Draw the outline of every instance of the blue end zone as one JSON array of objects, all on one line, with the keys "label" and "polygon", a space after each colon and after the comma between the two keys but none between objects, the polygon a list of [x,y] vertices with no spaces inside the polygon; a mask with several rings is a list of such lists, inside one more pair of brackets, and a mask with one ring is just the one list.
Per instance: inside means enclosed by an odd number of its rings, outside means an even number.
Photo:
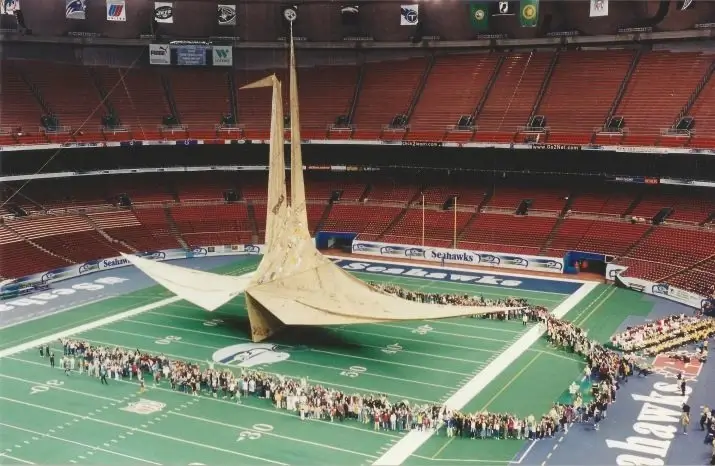
[{"label": "blue end zone", "polygon": [[392,265],[381,262],[372,262],[364,260],[341,260],[336,261],[337,265],[350,272],[364,272],[390,276],[402,276],[449,282],[468,283],[512,289],[565,294],[571,294],[581,287],[583,283],[536,277],[517,276],[501,273],[474,272],[456,269],[398,265]]}]

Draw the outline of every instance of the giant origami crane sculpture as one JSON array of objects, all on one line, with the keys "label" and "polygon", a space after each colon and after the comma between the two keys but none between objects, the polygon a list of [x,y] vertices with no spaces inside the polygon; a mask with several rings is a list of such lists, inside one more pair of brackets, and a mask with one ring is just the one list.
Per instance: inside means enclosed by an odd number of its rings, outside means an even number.
[{"label": "giant origami crane sculpture", "polygon": [[274,74],[242,88],[272,87],[272,111],[270,131],[270,151],[267,212],[265,238],[266,252],[256,271],[249,276],[237,277],[199,271],[129,255],[124,256],[147,275],[176,295],[208,311],[213,311],[244,292],[253,341],[258,342],[266,339],[285,326],[304,325],[338,325],[410,320],[436,319],[494,312],[509,309],[502,307],[481,307],[442,305],[414,302],[373,290],[367,284],[344,271],[317,250],[308,230],[301,147],[297,76],[293,41],[291,36],[290,50],[291,180],[290,200],[287,195],[285,174],[283,109],[281,83]]}]

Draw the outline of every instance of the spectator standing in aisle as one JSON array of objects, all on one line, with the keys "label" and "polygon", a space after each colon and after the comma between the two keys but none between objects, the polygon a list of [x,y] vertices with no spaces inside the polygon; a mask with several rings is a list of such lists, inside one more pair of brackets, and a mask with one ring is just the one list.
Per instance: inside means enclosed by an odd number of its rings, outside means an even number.
[{"label": "spectator standing in aisle", "polygon": [[683,435],[687,435],[688,431],[687,433],[688,426],[690,422],[689,413],[684,411],[683,411],[681,415],[681,422],[683,430]]}]

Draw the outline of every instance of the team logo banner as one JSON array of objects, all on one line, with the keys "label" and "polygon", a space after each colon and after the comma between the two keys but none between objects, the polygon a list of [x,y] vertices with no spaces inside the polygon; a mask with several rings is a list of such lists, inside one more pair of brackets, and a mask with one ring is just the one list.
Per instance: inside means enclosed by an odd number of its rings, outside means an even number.
[{"label": "team logo banner", "polygon": [[106,0],[106,17],[107,21],[126,22],[126,5],[125,0]]},{"label": "team logo banner", "polygon": [[219,4],[217,11],[217,21],[219,26],[235,26],[237,23],[237,18],[236,5]]},{"label": "team logo banner", "polygon": [[603,17],[608,16],[608,11],[609,5],[608,0],[590,0],[590,17]]},{"label": "team logo banner", "polygon": [[401,9],[400,26],[408,26],[417,25],[419,21],[419,4],[412,4],[410,5],[401,5]]},{"label": "team logo banner", "polygon": [[16,11],[20,11],[20,0],[2,0],[2,6],[1,13],[4,15],[14,15]]},{"label": "team logo banner", "polygon": [[563,273],[563,259],[550,257],[522,255],[515,255],[477,251],[430,247],[422,247],[376,242],[366,242],[357,240],[352,243],[353,253],[396,258],[418,259],[443,264],[471,265],[545,271],[556,273]]},{"label": "team logo banner", "polygon": [[212,52],[213,58],[213,66],[233,66],[232,53],[232,46],[213,46]]},{"label": "team logo banner", "polygon": [[161,23],[173,23],[173,3],[169,2],[154,2],[154,18],[156,22]]},{"label": "team logo banner", "polygon": [[157,44],[149,44],[149,60],[150,64],[155,65],[171,65],[170,56],[170,50],[169,45]]},{"label": "team logo banner", "polygon": [[66,0],[66,7],[65,14],[67,19],[80,20],[86,20],[86,5],[85,0]]}]

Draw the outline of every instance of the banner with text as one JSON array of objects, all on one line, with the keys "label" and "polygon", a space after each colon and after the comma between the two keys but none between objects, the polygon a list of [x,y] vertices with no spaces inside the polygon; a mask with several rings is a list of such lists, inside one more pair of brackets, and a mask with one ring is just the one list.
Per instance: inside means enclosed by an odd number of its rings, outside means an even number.
[{"label": "banner with text", "polygon": [[[16,292],[21,289],[33,285],[44,285],[101,271],[114,269],[132,265],[123,256],[114,257],[90,261],[82,264],[73,265],[0,282],[0,294],[6,294]],[[197,247],[188,250],[182,249],[173,249],[136,253],[135,256],[158,261],[232,255],[253,255],[262,254],[264,245],[246,244],[248,245],[225,245]]]},{"label": "banner with text", "polygon": [[705,297],[682,289],[671,286],[666,283],[658,283],[634,277],[627,277],[623,276],[621,271],[615,275],[615,281],[627,288],[654,296],[660,297],[697,309],[702,309],[707,301]]},{"label": "banner with text", "polygon": [[368,242],[355,239],[352,244],[352,253],[393,258],[402,258],[422,260],[438,263],[449,264],[472,265],[542,271],[563,274],[564,263],[562,258],[522,255],[466,250],[430,247],[413,246],[378,242]]},{"label": "banner with text", "polygon": [[150,64],[155,65],[171,65],[171,59],[170,46],[167,44],[149,44],[149,60]]}]

